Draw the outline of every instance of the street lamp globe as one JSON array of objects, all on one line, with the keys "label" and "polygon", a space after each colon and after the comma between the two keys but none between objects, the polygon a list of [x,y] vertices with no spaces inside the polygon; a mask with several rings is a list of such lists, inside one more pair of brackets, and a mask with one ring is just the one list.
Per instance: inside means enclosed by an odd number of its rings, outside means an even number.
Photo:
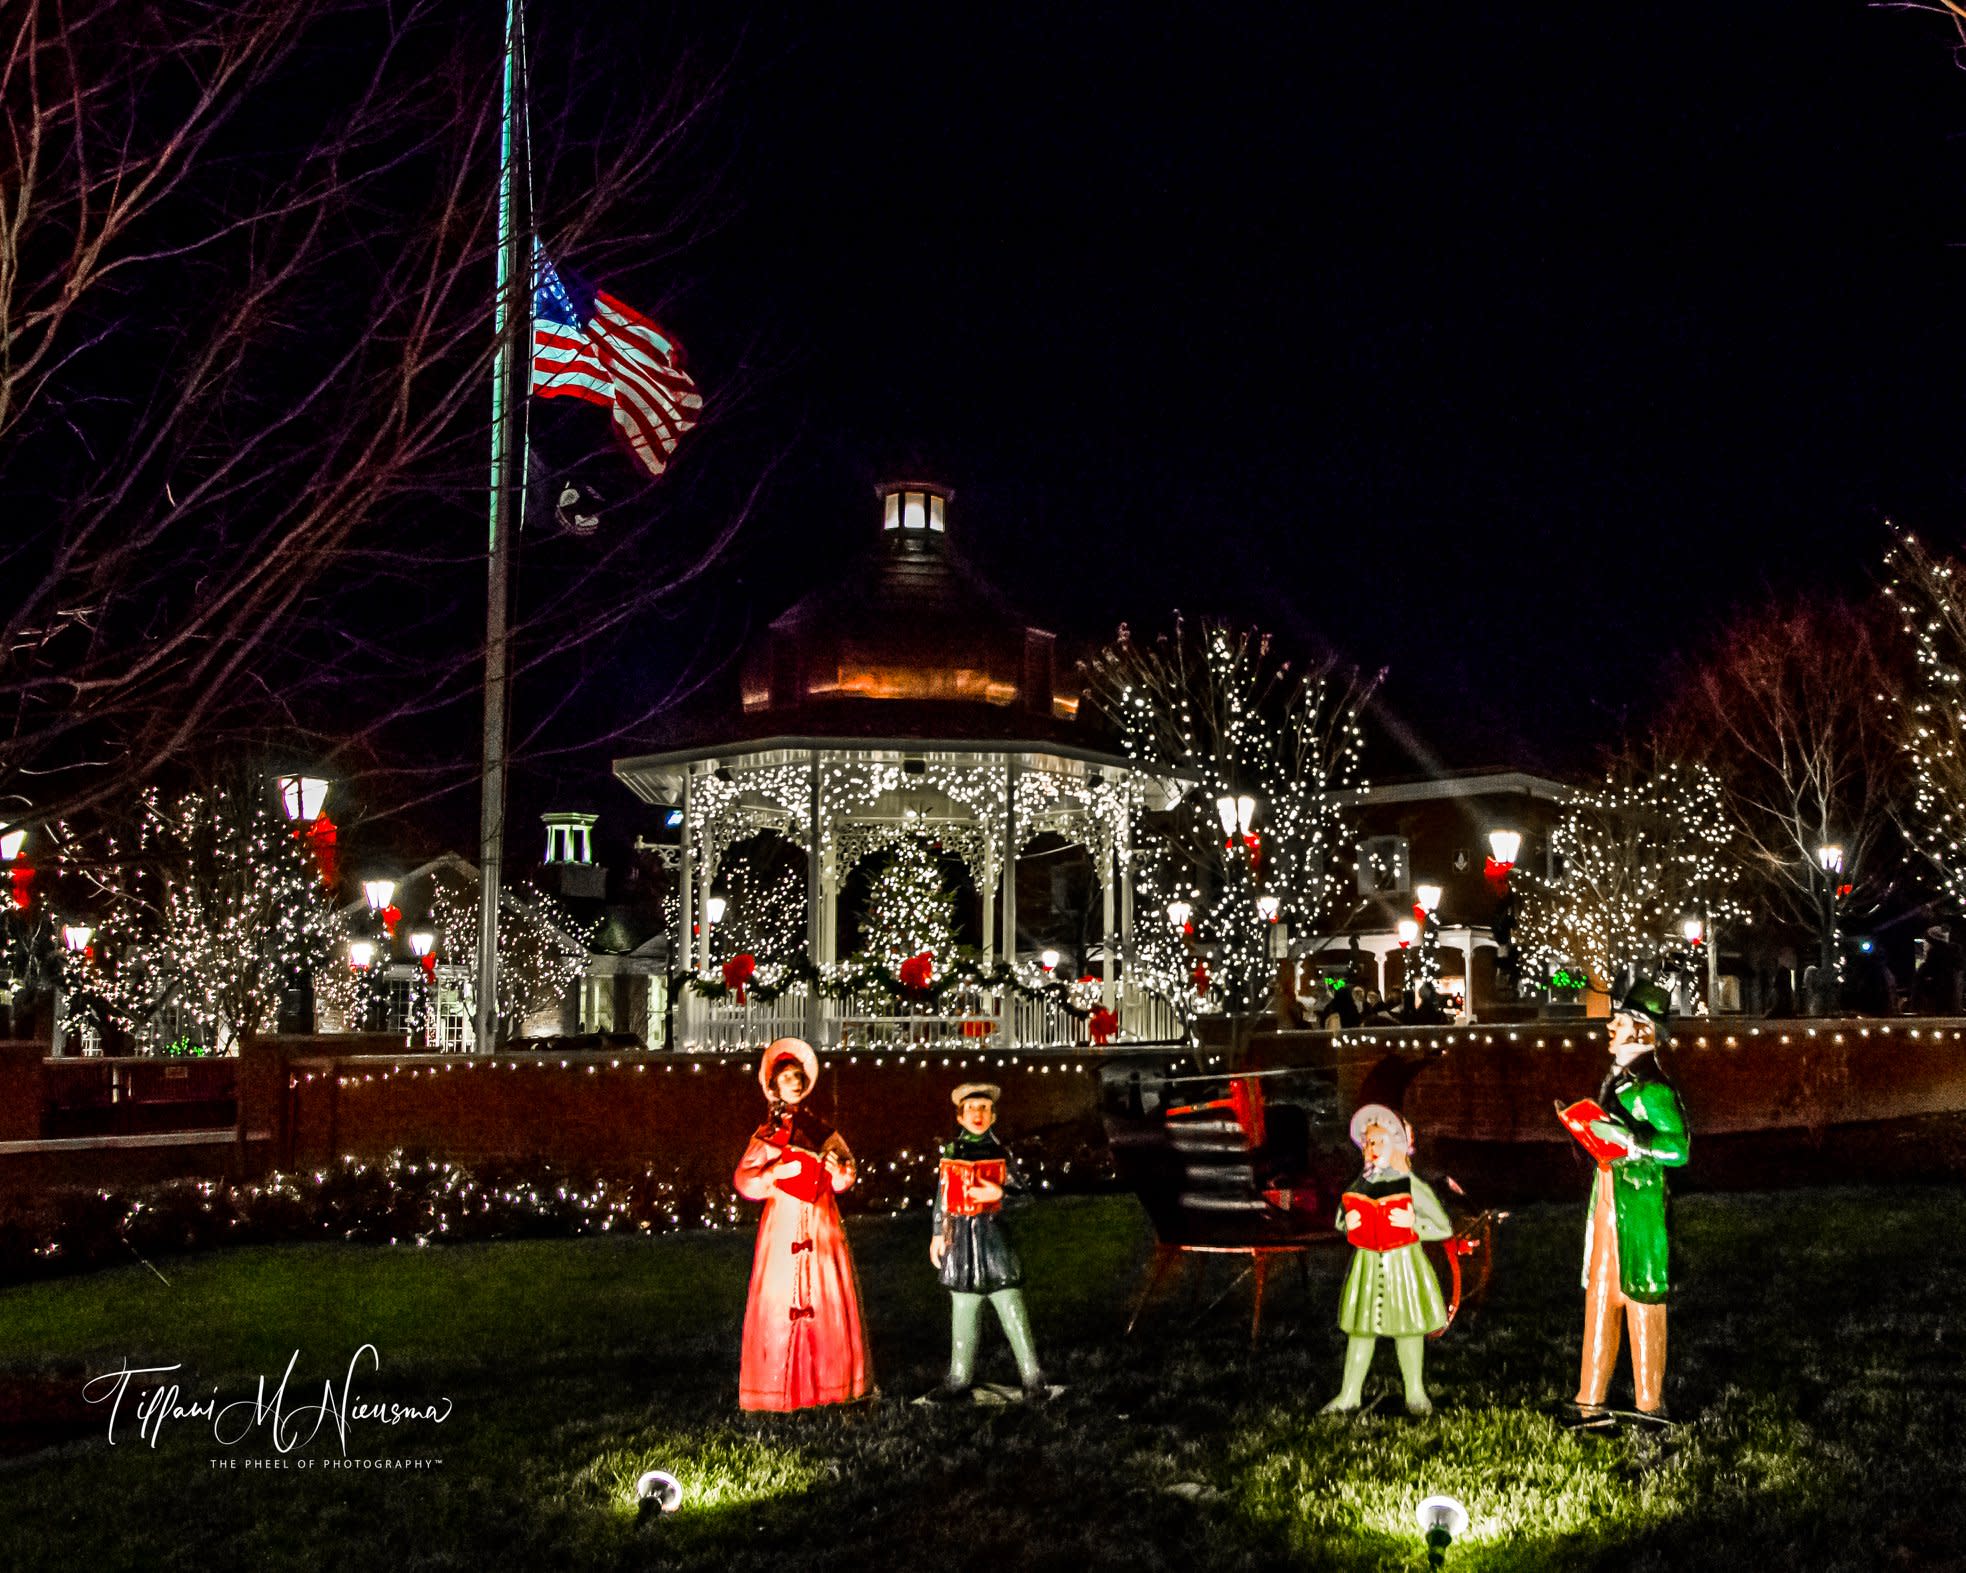
[{"label": "street lamp globe", "polygon": [[358,970],[365,970],[373,964],[376,956],[376,947],[373,941],[359,938],[350,940],[348,948],[350,965]]},{"label": "street lamp globe", "polygon": [[1224,795],[1217,798],[1215,805],[1224,835],[1230,837],[1236,835],[1237,815],[1237,799],[1232,795]]},{"label": "street lamp globe", "polygon": [[1827,873],[1840,873],[1843,866],[1843,849],[1837,844],[1825,844],[1819,847],[1817,856],[1821,867]]},{"label": "street lamp globe", "polygon": [[93,927],[85,924],[64,924],[62,930],[62,936],[65,949],[72,954],[78,954],[87,949],[93,937]]},{"label": "street lamp globe", "polygon": [[372,913],[380,913],[391,904],[395,887],[394,881],[386,879],[371,879],[363,882],[363,890],[368,905]]},{"label": "street lamp globe", "polygon": [[1193,907],[1188,901],[1178,899],[1168,903],[1166,911],[1170,924],[1176,931],[1184,931],[1193,914]]},{"label": "street lamp globe", "polygon": [[722,896],[712,895],[705,902],[705,915],[710,925],[715,926],[723,921],[727,908],[727,899]]},{"label": "street lamp globe", "polygon": [[436,936],[430,929],[417,929],[410,933],[408,941],[411,953],[419,959],[429,956],[434,949]]},{"label": "street lamp globe", "polygon": [[1257,804],[1254,796],[1242,795],[1235,799],[1235,809],[1239,833],[1245,838],[1250,835]]},{"label": "street lamp globe", "polygon": [[1280,910],[1280,898],[1273,894],[1264,894],[1257,898],[1256,905],[1260,918],[1266,923],[1273,923],[1277,921]]},{"label": "street lamp globe", "polygon": [[1508,867],[1514,864],[1520,851],[1522,839],[1520,832],[1502,829],[1489,832],[1489,841],[1493,860],[1499,866]]},{"label": "street lamp globe", "polygon": [[1430,917],[1436,912],[1443,895],[1442,887],[1436,884],[1421,884],[1415,887],[1416,904]]},{"label": "street lamp globe", "polygon": [[1041,964],[1046,972],[1054,972],[1061,958],[1060,952],[1052,948],[1046,948],[1041,952],[1040,957]]},{"label": "street lamp globe", "polygon": [[1402,948],[1408,947],[1419,938],[1420,924],[1412,918],[1404,918],[1397,923],[1396,928],[1399,943]]},{"label": "street lamp globe", "polygon": [[293,822],[310,824],[320,819],[331,783],[325,778],[302,775],[285,775],[275,779],[285,814]]},{"label": "street lamp globe", "polygon": [[20,856],[28,833],[25,828],[10,828],[0,833],[0,860],[11,863]]},{"label": "street lamp globe", "polygon": [[1687,916],[1682,923],[1682,932],[1690,945],[1697,946],[1704,941],[1704,921],[1696,916]]}]

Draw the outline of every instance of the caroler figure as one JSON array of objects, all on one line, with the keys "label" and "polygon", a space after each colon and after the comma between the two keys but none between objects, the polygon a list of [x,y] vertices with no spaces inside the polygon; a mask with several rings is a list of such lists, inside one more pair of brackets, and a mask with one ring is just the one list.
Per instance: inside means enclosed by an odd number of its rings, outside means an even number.
[{"label": "caroler figure", "polygon": [[1579,1386],[1573,1402],[1581,1425],[1602,1426],[1615,1419],[1606,1402],[1621,1344],[1621,1323],[1629,1327],[1636,1412],[1646,1420],[1663,1423],[1669,1265],[1666,1169],[1684,1166],[1690,1154],[1690,1136],[1677,1091],[1658,1063],[1656,1049],[1670,1027],[1670,996],[1656,984],[1638,983],[1609,1019],[1607,1046],[1613,1062],[1596,1098],[1558,1109],[1558,1118],[1597,1162],[1586,1224],[1582,1281],[1585,1292],[1585,1322]]},{"label": "caroler figure", "polygon": [[758,1073],[769,1104],[769,1118],[752,1136],[734,1175],[734,1187],[745,1199],[764,1202],[749,1288],[742,1346],[739,1405],[746,1410],[783,1411],[860,1399],[873,1389],[859,1289],[834,1197],[855,1183],[854,1161],[841,1136],[804,1106],[820,1072],[814,1050],[800,1039],[779,1039],[767,1047]]},{"label": "caroler figure", "polygon": [[1002,1227],[1001,1210],[1006,1190],[1022,1189],[1010,1152],[993,1132],[1000,1087],[981,1082],[962,1084],[951,1095],[957,1110],[958,1133],[942,1149],[932,1220],[930,1258],[942,1283],[952,1294],[951,1362],[942,1386],[927,1396],[932,1400],[957,1399],[971,1390],[984,1301],[993,1308],[1011,1346],[1027,1400],[1042,1401],[1050,1395],[1035,1350],[1028,1313],[1021,1291],[1022,1267]]},{"label": "caroler figure", "polygon": [[1353,1115],[1349,1135],[1364,1157],[1364,1170],[1341,1197],[1336,1225],[1356,1251],[1341,1299],[1339,1322],[1348,1339],[1341,1391],[1323,1410],[1324,1414],[1357,1411],[1378,1338],[1389,1337],[1394,1341],[1408,1413],[1424,1416],[1433,1410],[1422,1380],[1426,1336],[1447,1326],[1448,1312],[1435,1274],[1420,1242],[1449,1239],[1453,1232],[1447,1213],[1431,1188],[1410,1173],[1411,1132],[1399,1115],[1385,1105],[1365,1104]]}]

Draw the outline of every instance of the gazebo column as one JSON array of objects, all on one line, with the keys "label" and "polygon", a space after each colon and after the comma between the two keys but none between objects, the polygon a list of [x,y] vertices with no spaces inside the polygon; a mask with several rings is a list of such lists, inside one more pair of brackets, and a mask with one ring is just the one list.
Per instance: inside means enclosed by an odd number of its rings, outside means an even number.
[{"label": "gazebo column", "polygon": [[1124,974],[1130,977],[1135,965],[1134,857],[1131,814],[1127,813],[1120,823],[1118,837],[1117,875],[1120,904],[1121,955]]},{"label": "gazebo column", "polygon": [[1095,831],[1100,869],[1101,897],[1102,1007],[1112,1010],[1115,1000],[1115,960],[1113,943],[1115,924],[1115,871],[1117,859],[1116,839],[1107,825],[1102,825]]},{"label": "gazebo column", "polygon": [[996,902],[996,888],[1001,860],[998,854],[997,838],[1002,826],[991,826],[988,831],[984,862],[983,877],[980,882],[982,962],[986,971],[994,966],[997,948],[995,930]]},{"label": "gazebo column", "polygon": [[1020,762],[1013,754],[1006,762],[1006,804],[1004,820],[1005,851],[1003,862],[1003,945],[1005,960],[1014,967],[1017,960],[1017,920],[1016,879],[1018,858],[1017,791]]},{"label": "gazebo column", "polygon": [[[817,966],[824,949],[826,899],[822,869],[822,800],[820,755],[816,749],[810,753],[809,808],[806,891],[808,904],[807,955]],[[807,1042],[822,1047],[825,1034],[821,994],[816,987],[808,990],[805,1015]]]}]

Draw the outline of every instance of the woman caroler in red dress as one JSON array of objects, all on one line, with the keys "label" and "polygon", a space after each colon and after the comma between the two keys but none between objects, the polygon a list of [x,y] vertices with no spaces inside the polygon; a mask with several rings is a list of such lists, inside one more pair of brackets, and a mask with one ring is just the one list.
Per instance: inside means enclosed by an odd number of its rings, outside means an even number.
[{"label": "woman caroler in red dress", "polygon": [[779,1039],[767,1047],[758,1073],[771,1109],[767,1121],[752,1136],[733,1178],[736,1191],[745,1199],[764,1202],[750,1283],[742,1345],[739,1405],[746,1410],[784,1411],[860,1399],[873,1389],[858,1284],[834,1197],[855,1183],[854,1161],[841,1136],[803,1106],[819,1074],[813,1048],[798,1039]]}]

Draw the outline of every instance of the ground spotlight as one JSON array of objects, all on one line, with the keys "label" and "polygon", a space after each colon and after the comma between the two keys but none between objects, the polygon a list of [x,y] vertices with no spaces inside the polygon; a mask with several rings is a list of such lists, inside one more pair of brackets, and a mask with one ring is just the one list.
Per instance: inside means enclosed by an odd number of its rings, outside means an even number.
[{"label": "ground spotlight", "polygon": [[635,1483],[641,1516],[677,1511],[682,1499],[682,1488],[674,1476],[659,1470],[651,1470],[642,1474]]},{"label": "ground spotlight", "polygon": [[1416,1520],[1425,1537],[1429,1552],[1429,1567],[1442,1566],[1447,1550],[1454,1538],[1464,1532],[1470,1518],[1463,1504],[1451,1496],[1435,1495],[1425,1499],[1417,1509]]}]

